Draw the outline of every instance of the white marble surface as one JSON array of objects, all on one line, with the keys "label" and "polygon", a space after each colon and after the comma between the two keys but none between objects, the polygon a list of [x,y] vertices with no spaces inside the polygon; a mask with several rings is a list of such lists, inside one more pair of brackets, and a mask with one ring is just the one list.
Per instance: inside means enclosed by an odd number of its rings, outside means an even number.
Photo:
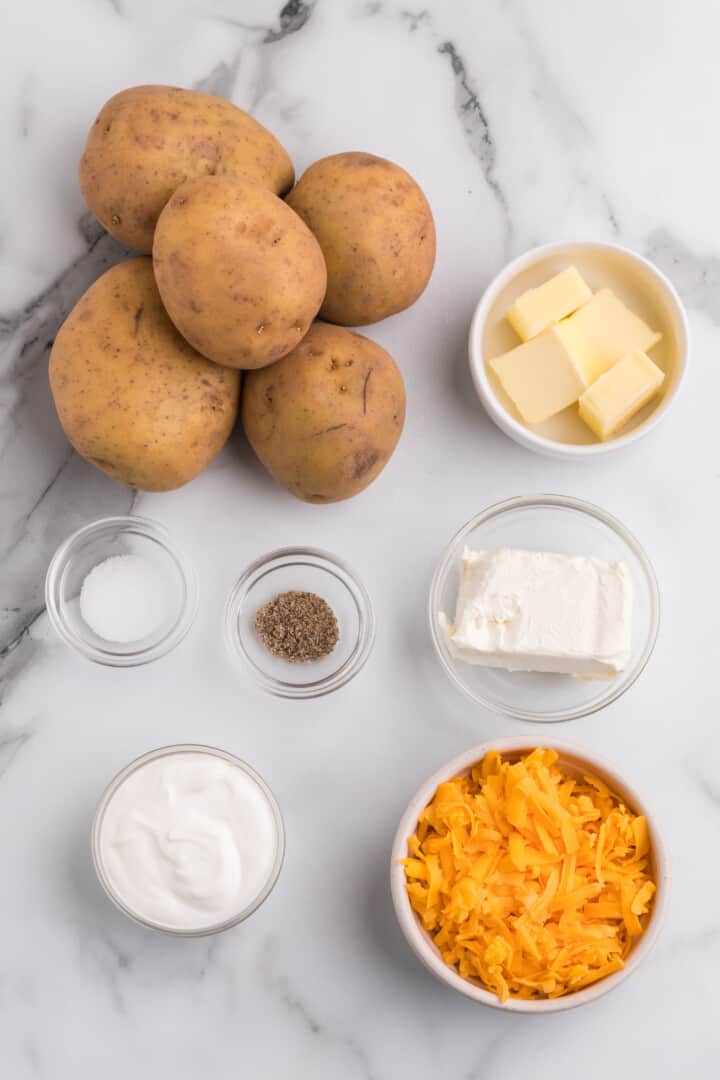
[{"label": "white marble surface", "polygon": [[[513,1080],[524,1075],[565,1079],[716,1077],[720,1052],[720,862],[720,747],[716,701],[720,630],[718,401],[720,397],[720,276],[717,15],[705,0],[571,4],[558,0],[407,1],[319,0],[315,3],[217,0],[26,0],[5,12],[0,47],[3,195],[0,205],[0,629],[0,1074],[4,1080],[299,1078],[317,1080]],[[407,379],[409,407],[406,432],[393,462],[372,489],[356,500],[324,508],[298,504],[264,477],[239,436],[205,475],[177,494],[134,496],[71,455],[52,412],[46,381],[48,343],[80,291],[120,253],[85,213],[74,175],[83,137],[100,104],[118,88],[145,81],[207,87],[250,109],[283,139],[300,171],[319,155],[362,148],[402,162],[426,188],[440,233],[437,268],[429,290],[415,308],[369,331],[398,358]],[[439,549],[470,514],[501,497],[546,489],[583,496],[616,513],[644,542],[659,572],[664,620],[656,653],[638,685],[607,712],[553,731],[610,755],[656,806],[672,849],[674,892],[669,921],[655,953],[624,987],[590,1008],[544,1019],[516,1017],[477,1007],[438,985],[409,954],[395,925],[387,889],[388,848],[397,818],[416,785],[439,763],[483,738],[524,728],[475,709],[450,687],[433,657],[424,620],[425,594]],[[618,238],[659,261],[688,304],[694,338],[691,376],[681,400],[657,433],[624,454],[577,466],[546,461],[513,445],[488,423],[472,393],[463,355],[468,321],[482,287],[508,257],[539,241],[573,237]],[[87,832],[96,799],[109,777],[133,756],[163,743],[186,740],[218,744],[247,758],[266,776],[284,807],[289,855],[276,892],[248,924],[217,939],[186,943],[143,932],[112,910],[92,876]],[[192,550],[202,579],[202,604],[194,631],[174,655],[144,669],[115,671],[89,665],[56,641],[42,612],[42,580],[49,556],[62,536],[94,516],[131,508],[162,521]],[[377,647],[365,672],[345,690],[318,702],[281,703],[252,688],[224,656],[219,628],[223,597],[245,562],[274,546],[300,543],[323,545],[354,563],[374,596],[378,618]]]}]

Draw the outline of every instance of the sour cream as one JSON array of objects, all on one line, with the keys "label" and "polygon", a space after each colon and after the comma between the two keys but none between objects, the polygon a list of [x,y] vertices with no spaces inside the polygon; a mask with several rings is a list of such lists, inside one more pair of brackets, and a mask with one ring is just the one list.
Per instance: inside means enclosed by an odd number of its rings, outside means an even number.
[{"label": "sour cream", "polygon": [[282,854],[282,827],[279,812],[270,792],[255,773],[238,760],[202,747],[165,749],[140,759],[114,781],[99,808],[94,829],[94,850],[99,876],[108,893],[129,915],[158,928],[183,932],[202,932],[218,928],[239,917],[270,889],[277,875]]}]

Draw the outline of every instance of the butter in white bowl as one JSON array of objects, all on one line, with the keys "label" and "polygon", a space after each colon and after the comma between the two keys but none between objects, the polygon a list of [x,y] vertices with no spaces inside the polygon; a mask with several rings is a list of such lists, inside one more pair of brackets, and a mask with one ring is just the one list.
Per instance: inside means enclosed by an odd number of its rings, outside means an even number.
[{"label": "butter in white bowl", "polygon": [[[590,241],[553,243],[528,251],[511,262],[485,289],[473,317],[468,344],[471,375],[481,401],[492,421],[516,442],[537,453],[566,461],[594,457],[625,447],[653,430],[675,401],[688,364],[689,332],[685,310],[671,282],[650,261],[620,245]],[[624,357],[637,351],[646,352],[665,377],[648,401],[630,395],[613,411],[623,422],[603,437],[587,424],[577,402],[586,390]]]},{"label": "butter in white bowl", "polygon": [[[619,300],[610,289],[604,288],[597,292],[571,315],[551,325],[537,336],[491,360],[490,366],[525,422],[532,425],[546,421],[574,404],[625,357],[653,347],[662,338]],[[534,293],[543,294],[543,288],[554,286],[564,275],[559,274],[542,287],[524,294],[505,315],[514,327],[517,320],[516,308],[531,299]],[[659,387],[659,383],[648,397],[635,401],[632,395],[622,413],[623,423],[650,400]],[[542,311],[534,311],[536,327],[543,324]],[[564,309],[556,305],[554,309],[546,306],[545,313]]]},{"label": "butter in white bowl", "polygon": [[610,563],[598,558],[507,548],[474,551],[467,547],[463,550],[455,615],[452,624],[443,612],[438,618],[452,656],[467,663],[512,671],[557,673],[586,678],[612,678],[625,669],[631,654],[633,593],[631,574],[622,562]]}]

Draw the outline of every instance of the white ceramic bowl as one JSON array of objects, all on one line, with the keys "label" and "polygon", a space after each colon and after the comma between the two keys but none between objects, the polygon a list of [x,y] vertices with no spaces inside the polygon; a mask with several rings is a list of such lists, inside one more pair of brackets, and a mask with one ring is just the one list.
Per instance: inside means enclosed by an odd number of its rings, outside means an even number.
[{"label": "white ceramic bowl", "polygon": [[[666,414],[676,397],[687,370],[689,334],[687,315],[675,288],[661,271],[645,258],[618,244],[593,242],[547,244],[530,250],[509,263],[487,287],[474,313],[469,334],[469,362],[474,385],[486,412],[499,428],[520,445],[540,454],[566,460],[585,459],[620,449],[636,441],[653,430]],[[642,409],[617,436],[604,442],[598,441],[572,407],[541,424],[530,427],[524,424],[514,406],[487,365],[490,359],[519,344],[519,339],[505,319],[505,313],[516,298],[529,288],[536,287],[570,265],[575,265],[593,290],[608,286],[636,313],[662,333],[662,339],[650,352],[651,358],[665,371],[666,377],[661,396]]]},{"label": "white ceramic bowl", "polygon": [[[636,970],[655,944],[665,918],[669,900],[670,876],[668,857],[656,820],[646,805],[609,762],[594,753],[570,743],[526,737],[496,739],[475,747],[448,762],[423,783],[411,800],[401,819],[393,844],[390,871],[392,900],[401,929],[414,953],[441,982],[477,1002],[509,1012],[546,1013],[566,1010],[590,1003],[615,988]],[[410,904],[406,889],[404,868],[399,861],[408,855],[408,841],[415,830],[420,813],[430,801],[439,785],[455,776],[465,774],[491,750],[497,750],[508,756],[518,756],[531,750],[539,745],[557,750],[562,764],[571,769],[584,770],[604,780],[634,811],[644,814],[647,819],[651,848],[651,868],[657,890],[644,932],[632,949],[623,969],[584,989],[563,997],[539,1000],[509,999],[502,1005],[496,995],[484,988],[480,982],[465,978],[444,962],[429,933],[425,931]]]}]

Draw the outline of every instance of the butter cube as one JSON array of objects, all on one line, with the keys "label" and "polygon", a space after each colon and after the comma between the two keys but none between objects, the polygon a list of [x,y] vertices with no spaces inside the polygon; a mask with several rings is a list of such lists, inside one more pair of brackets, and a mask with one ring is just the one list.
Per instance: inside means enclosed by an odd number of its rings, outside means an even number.
[{"label": "butter cube", "polygon": [[665,377],[663,372],[643,351],[634,351],[629,353],[588,388],[579,399],[579,414],[600,440],[605,440],[614,434],[638,411],[658,393]]},{"label": "butter cube", "polygon": [[557,326],[552,328],[490,361],[490,366],[497,376],[505,392],[512,400],[526,424],[539,423],[576,402],[587,386],[572,350],[568,348],[557,332]]},{"label": "butter cube", "polygon": [[580,366],[585,382],[589,386],[627,354],[636,351],[647,351],[662,337],[625,306],[610,289],[605,288],[597,292],[588,303],[556,326],[557,332]]},{"label": "butter cube", "polygon": [[576,268],[571,266],[553,277],[540,286],[529,290],[519,296],[506,313],[507,319],[522,341],[528,341],[575,311],[592,298],[592,292]]}]

